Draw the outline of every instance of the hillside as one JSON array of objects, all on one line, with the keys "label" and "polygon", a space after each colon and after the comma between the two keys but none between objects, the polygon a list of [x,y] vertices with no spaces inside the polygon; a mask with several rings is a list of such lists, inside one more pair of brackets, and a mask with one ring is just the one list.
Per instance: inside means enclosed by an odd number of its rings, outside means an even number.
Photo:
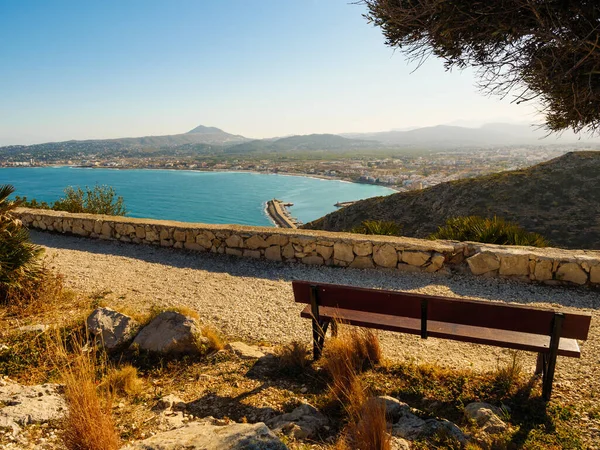
[{"label": "hillside", "polygon": [[354,148],[380,147],[381,143],[377,142],[354,139],[347,138],[332,134],[311,134],[309,135],[298,135],[271,140],[267,139],[250,141],[232,146],[225,150],[226,153],[238,154],[253,153],[277,153],[293,151],[311,151],[326,150],[330,151],[343,150]]},{"label": "hillside", "polygon": [[428,189],[363,200],[305,225],[304,228],[337,231],[350,230],[366,219],[393,220],[403,224],[405,236],[427,237],[450,217],[471,215],[492,216],[496,215],[515,222],[530,231],[538,232],[547,238],[554,247],[600,249],[600,152],[573,152],[552,160],[523,170],[503,172],[482,177],[440,184]]}]

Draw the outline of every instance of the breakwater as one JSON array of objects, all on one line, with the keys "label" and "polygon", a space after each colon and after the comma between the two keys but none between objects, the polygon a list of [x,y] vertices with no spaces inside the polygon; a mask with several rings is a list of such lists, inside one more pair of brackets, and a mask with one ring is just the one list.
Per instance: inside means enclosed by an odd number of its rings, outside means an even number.
[{"label": "breakwater", "polygon": [[403,271],[448,273],[455,271],[476,276],[497,277],[554,285],[561,284],[600,286],[600,251],[574,250],[493,245],[470,242],[438,241],[399,237],[366,235],[297,229],[232,225],[216,225],[84,214],[71,214],[66,212],[18,208],[16,214],[26,226],[33,229],[100,239],[114,240],[127,243],[142,244],[245,257],[304,264]]},{"label": "breakwater", "polygon": [[275,199],[267,201],[267,212],[278,228],[297,228],[298,221],[291,217],[291,216],[287,209],[285,204],[279,200]]}]

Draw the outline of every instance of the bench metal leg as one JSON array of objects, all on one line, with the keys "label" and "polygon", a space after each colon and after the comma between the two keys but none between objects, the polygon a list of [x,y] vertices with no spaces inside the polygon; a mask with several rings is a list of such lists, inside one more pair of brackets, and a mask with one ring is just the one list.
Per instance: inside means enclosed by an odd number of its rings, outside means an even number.
[{"label": "bench metal leg", "polygon": [[[549,349],[549,353],[543,355],[543,361],[542,363],[543,373],[542,396],[544,400],[548,402],[551,397],[559,346],[562,324],[564,320],[564,314],[560,313],[556,313],[554,317],[551,337]],[[539,368],[540,362],[540,356],[538,356],[538,367],[536,367],[536,372]]]},{"label": "bench metal leg", "polygon": [[545,354],[543,353],[538,353],[537,360],[536,364],[535,375],[538,375],[543,374],[545,365],[546,363],[545,358]]},{"label": "bench metal leg", "polygon": [[316,320],[315,318],[312,319],[313,335],[313,357],[316,362],[321,356],[324,344],[325,336],[329,323],[329,321]]}]

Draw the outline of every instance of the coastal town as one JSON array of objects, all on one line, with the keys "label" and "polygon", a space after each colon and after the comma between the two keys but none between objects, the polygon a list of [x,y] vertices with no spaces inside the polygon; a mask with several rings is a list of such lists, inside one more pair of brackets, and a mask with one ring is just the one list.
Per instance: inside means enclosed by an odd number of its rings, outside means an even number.
[{"label": "coastal town", "polygon": [[124,156],[108,157],[102,154],[87,153],[75,154],[68,158],[62,158],[52,155],[33,158],[24,153],[0,155],[0,167],[23,167],[66,166],[117,169],[156,169],[210,171],[248,171],[271,174],[307,176],[381,185],[400,191],[418,190],[445,182],[503,171],[524,168],[560,156],[574,148],[569,145],[502,147],[485,149],[433,150],[381,150],[355,156],[351,152],[319,153],[306,152],[293,155],[283,154],[240,156],[208,155],[192,156],[188,155]]}]

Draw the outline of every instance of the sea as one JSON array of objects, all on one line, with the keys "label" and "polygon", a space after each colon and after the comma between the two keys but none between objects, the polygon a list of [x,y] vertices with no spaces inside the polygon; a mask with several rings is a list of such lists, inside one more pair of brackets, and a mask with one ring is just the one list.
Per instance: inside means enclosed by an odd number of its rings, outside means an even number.
[{"label": "sea", "polygon": [[309,177],[245,172],[209,172],[173,170],[79,168],[75,167],[41,167],[37,168],[0,168],[0,184],[13,184],[16,190],[15,195],[41,201],[51,202],[61,197],[66,186],[82,186],[106,185],[114,187],[118,195],[123,197],[128,216],[132,217],[218,224],[239,224],[263,226],[275,226],[266,213],[266,201],[275,198],[294,205],[289,208],[290,213],[304,224],[336,210],[335,203],[388,195],[395,192],[391,189],[381,186]]}]

